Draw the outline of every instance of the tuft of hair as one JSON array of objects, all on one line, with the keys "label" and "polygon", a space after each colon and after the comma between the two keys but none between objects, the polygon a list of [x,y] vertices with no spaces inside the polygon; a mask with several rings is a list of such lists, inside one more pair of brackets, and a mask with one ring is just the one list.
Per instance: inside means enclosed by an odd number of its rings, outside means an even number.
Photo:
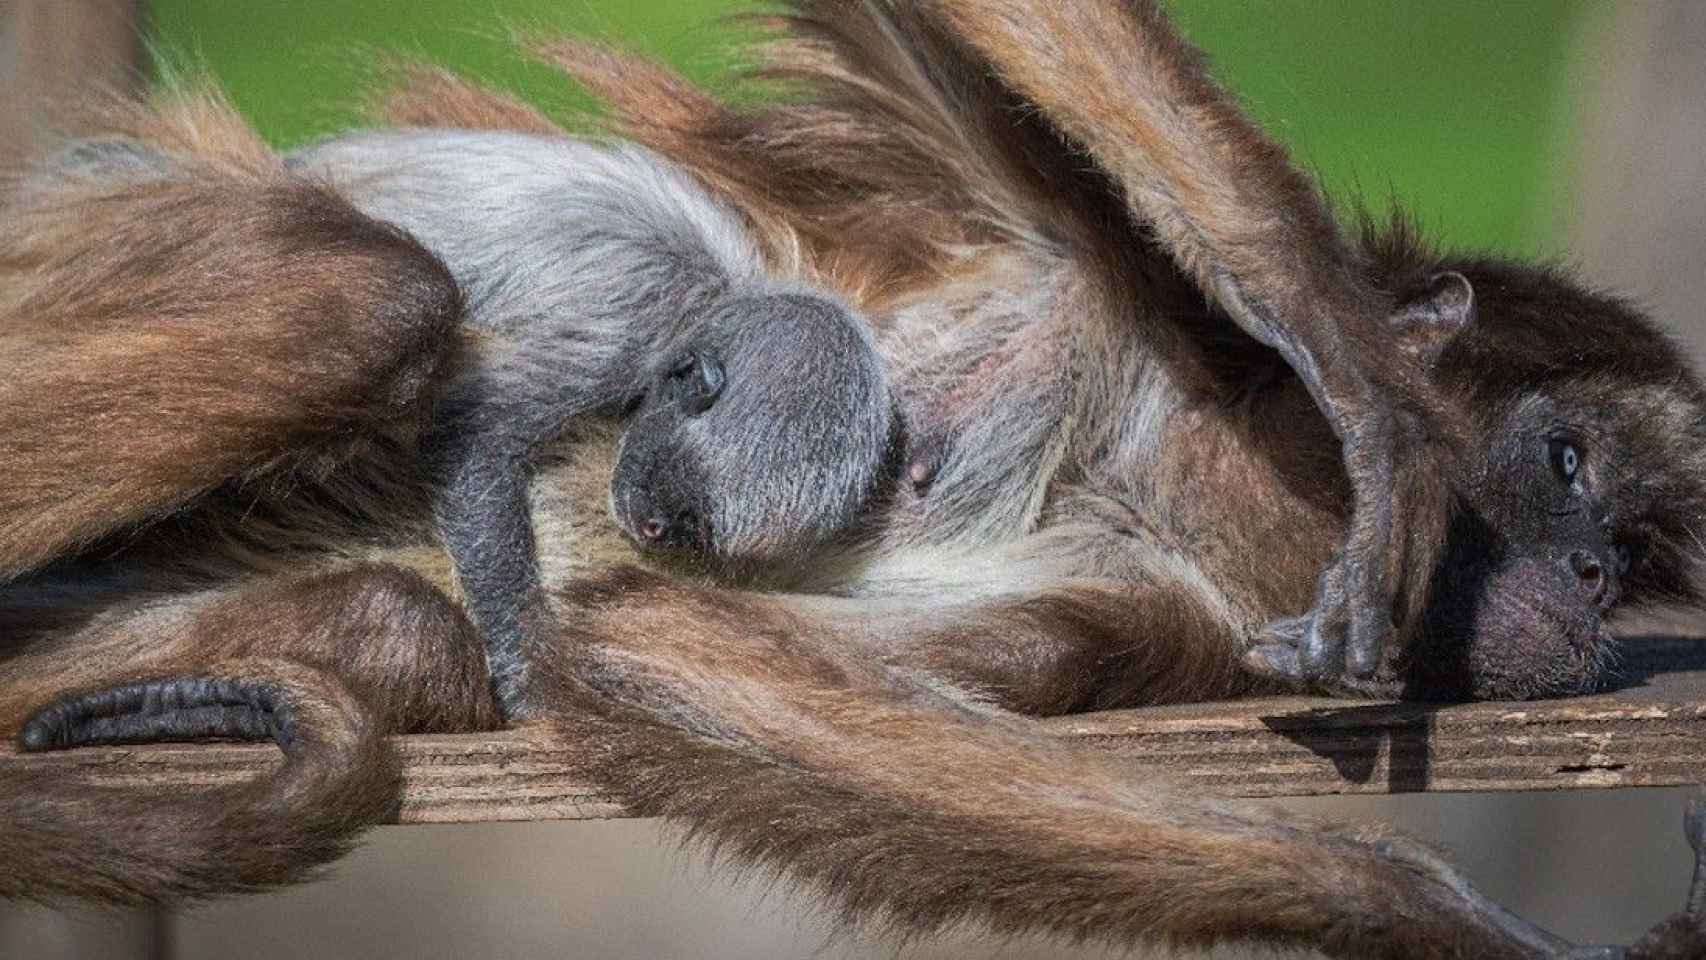
[{"label": "tuft of hair", "polygon": [[37,152],[40,159],[34,170],[77,171],[75,152],[91,143],[127,141],[184,162],[192,162],[233,175],[270,175],[282,169],[278,156],[244,119],[214,82],[202,77],[180,78],[161,86],[144,102],[118,94],[93,97],[68,110],[46,152]]},{"label": "tuft of hair", "polygon": [[976,57],[913,6],[793,0],[786,13],[755,20],[786,35],[761,43],[754,78],[793,96],[762,107],[741,109],[713,99],[679,75],[646,59],[597,44],[568,40],[536,44],[534,54],[580,83],[609,106],[611,130],[649,146],[688,168],[747,212],[771,247],[798,245],[808,266],[868,309],[957,272],[966,261],[990,245],[1018,242],[1052,251],[1095,236],[1102,248],[1110,231],[1136,231],[1105,179],[1034,112],[1004,88]]},{"label": "tuft of hair", "polygon": [[366,105],[366,113],[379,123],[387,126],[440,127],[473,130],[522,132],[546,135],[562,135],[565,131],[534,106],[508,93],[474,81],[438,66],[419,63],[404,62],[395,65],[381,88]]}]

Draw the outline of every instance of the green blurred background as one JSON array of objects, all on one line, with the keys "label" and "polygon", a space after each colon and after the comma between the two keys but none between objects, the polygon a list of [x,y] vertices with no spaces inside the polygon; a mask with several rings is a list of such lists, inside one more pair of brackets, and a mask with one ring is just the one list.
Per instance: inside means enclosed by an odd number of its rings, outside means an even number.
[{"label": "green blurred background", "polygon": [[[1566,176],[1547,158],[1565,155],[1570,134],[1559,102],[1576,37],[1607,7],[1578,0],[1376,0],[1351,4],[1336,0],[1179,0],[1171,5],[1187,33],[1211,52],[1222,76],[1340,199],[1360,195],[1379,205],[1396,196],[1447,244],[1551,256],[1557,249],[1546,239]],[[700,80],[726,79],[732,70],[726,14],[754,6],[727,0],[288,0],[151,0],[148,7],[154,41],[169,59],[203,61],[226,85],[239,106],[277,143],[291,145],[349,124],[377,51],[421,56],[558,105],[574,102],[550,72],[515,58],[506,41],[512,30],[571,32],[615,40],[667,59]]]}]

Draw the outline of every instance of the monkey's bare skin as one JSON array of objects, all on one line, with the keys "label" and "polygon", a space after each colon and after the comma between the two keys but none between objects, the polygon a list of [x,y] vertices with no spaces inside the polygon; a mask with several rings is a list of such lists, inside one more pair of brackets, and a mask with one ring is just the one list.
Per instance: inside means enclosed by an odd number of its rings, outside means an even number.
[{"label": "monkey's bare skin", "polygon": [[[1309,185],[1202,74],[1197,59],[1147,3],[992,0],[850,4],[800,1],[776,64],[812,91],[808,104],[733,110],[653,66],[580,45],[545,52],[613,103],[628,132],[692,171],[747,215],[769,251],[793,251],[873,318],[892,384],[936,469],[923,490],[898,490],[866,545],[812,561],[800,580],[821,595],[745,591],[624,569],[545,582],[551,599],[527,612],[535,690],[541,721],[600,745],[590,773],[626,792],[639,811],[682,819],[745,859],[775,864],[861,917],[918,932],[960,920],[1123,942],[1259,940],[1351,957],[1693,957],[1706,939],[1699,901],[1628,950],[1576,949],[1490,905],[1437,856],[1411,843],[1172,793],[1153,775],[1045,739],[1020,715],[1231,695],[1260,684],[1241,668],[1249,652],[1270,671],[1429,696],[1542,697],[1590,688],[1602,677],[1611,641],[1602,622],[1613,605],[1688,598],[1693,533],[1703,515],[1701,387],[1669,344],[1629,308],[1546,271],[1483,259],[1439,257],[1398,229],[1346,242]],[[100,617],[70,620],[4,667],[0,723],[18,726],[48,702],[46,738],[72,743],[101,697],[55,697],[153,678],[226,676],[146,609],[103,605]],[[97,822],[52,783],[0,806],[0,854],[18,853],[6,893],[180,896],[291,879],[272,864],[231,863],[211,878],[188,869],[216,835],[188,828],[157,838],[143,880],[78,888],[82,849],[23,827]],[[406,122],[533,127],[526,109],[438,76],[400,103]],[[408,728],[388,667],[383,635],[365,660],[338,672],[375,714]],[[188,500],[126,491],[116,516],[87,507],[64,520],[110,530]],[[155,651],[114,678],[71,651]],[[16,475],[58,477],[62,493],[75,476],[46,445]],[[409,663],[442,702],[485,695]],[[64,387],[67,372],[44,367],[18,401]],[[323,636],[266,642],[323,657]],[[10,506],[0,512],[0,558],[14,558]],[[248,571],[220,597],[268,587]],[[220,475],[278,468],[254,455]],[[329,778],[354,775],[333,756],[317,767]],[[472,639],[447,622],[433,642]]]}]

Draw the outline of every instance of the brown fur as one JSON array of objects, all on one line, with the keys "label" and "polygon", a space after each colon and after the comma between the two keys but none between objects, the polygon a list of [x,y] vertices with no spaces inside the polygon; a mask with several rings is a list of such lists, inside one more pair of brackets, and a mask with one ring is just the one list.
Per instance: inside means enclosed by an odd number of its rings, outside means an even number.
[{"label": "brown fur", "polygon": [[49,170],[26,180],[1,205],[8,228],[0,257],[0,364],[32,375],[5,378],[0,395],[9,423],[32,426],[0,435],[0,577],[14,577],[105,536],[166,515],[222,484],[345,459],[361,438],[420,419],[423,395],[439,372],[459,296],[446,270],[413,241],[363,216],[327,190],[285,176],[275,159],[263,159],[242,122],[198,99],[152,114],[110,112],[114,135],[139,137],[184,156],[194,176],[138,176],[129,182]]},{"label": "brown fur", "polygon": [[371,112],[376,120],[387,125],[512,131],[556,135],[563,131],[536,108],[505,93],[474,82],[444,69],[420,64],[404,64],[399,67],[387,93],[375,99]]},{"label": "brown fur", "polygon": [[[564,593],[560,703],[574,708],[561,733],[607,744],[594,769],[603,781],[620,785],[642,812],[679,819],[720,854],[813,881],[849,918],[873,920],[909,934],[974,919],[1002,932],[1045,931],[1072,938],[1124,942],[1160,939],[1183,947],[1242,940],[1313,946],[1354,957],[1529,957],[1463,910],[1448,886],[1462,881],[1425,850],[1396,842],[1374,857],[1364,839],[1334,835],[1319,823],[1276,821],[1270,809],[1186,798],[1102,755],[1063,746],[1023,720],[982,707],[911,672],[878,668],[827,621],[805,614],[784,599],[694,588],[631,571],[581,583]],[[1406,924],[1388,927],[1377,920],[1395,903],[1405,903]]]},{"label": "brown fur", "polygon": [[365,827],[394,815],[400,786],[398,761],[383,737],[398,731],[471,731],[499,725],[478,640],[463,614],[419,578],[386,567],[360,567],[339,573],[263,582],[237,590],[111,613],[76,636],[75,669],[41,685],[47,665],[67,662],[61,650],[47,649],[0,665],[0,679],[9,691],[0,726],[16,730],[22,719],[16,708],[82,690],[96,690],[154,678],[208,677],[254,684],[280,693],[289,716],[283,761],[273,772],[246,783],[166,796],[120,787],[95,788],[42,773],[0,779],[0,806],[9,827],[0,834],[0,896],[53,899],[70,894],[119,902],[160,901],[261,889],[312,877],[316,867],[344,854]]},{"label": "brown fur", "polygon": [[[766,593],[579,567],[532,626],[548,724],[602,745],[588,772],[736,858],[809,882],[849,916],[923,933],[959,920],[1123,943],[1258,940],[1349,957],[1556,957],[1563,944],[1487,904],[1440,858],[1410,843],[1170,792],[1152,774],[1045,740],[1016,710],[1050,712],[1234,694],[1260,685],[1238,662],[1262,624],[1309,607],[1316,575],[1366,502],[1365,462],[1340,460],[1343,431],[1315,403],[1390,390],[1420,437],[1413,460],[1389,479],[1390,541],[1352,542],[1401,591],[1390,605],[1410,641],[1432,616],[1450,641],[1486,598],[1523,610],[1557,601],[1557,585],[1503,571],[1453,593],[1435,568],[1488,545],[1460,539],[1459,521],[1508,506],[1469,469],[1514,429],[1494,418],[1529,391],[1630,403],[1608,426],[1616,524],[1647,546],[1628,589],[1680,596],[1692,558],[1679,546],[1706,514],[1698,384],[1663,339],[1622,306],[1530,268],[1437,256],[1397,232],[1351,245],[1280,150],[1247,123],[1149,3],[796,1],[769,74],[804,91],[796,102],[745,110],[721,104],[663,69],[589,45],[548,45],[541,53],[613,102],[618,128],[685,164],[747,212],[778,262],[830,277],[875,312],[927,477],[895,495],[867,545],[800,572],[802,586],[840,595]],[[396,314],[374,292],[426,265],[385,230],[352,231],[326,193],[262,175],[249,203],[288,214],[306,191],[333,211],[322,244],[282,253],[312,260],[316,310],[207,277],[165,256],[182,228],[229,229],[209,216],[104,223],[146,234],[92,262],[139,260],[123,285],[183,280],[165,293],[273,331],[301,323],[307,360],[345,365],[297,388],[349,401],[359,366],[370,417],[321,434],[322,409],[293,396],[281,451],[265,458],[218,430],[247,411],[206,363],[180,369],[161,403],[214,390],[206,450],[187,445],[188,417],[144,436],[137,469],[171,469],[158,493],[67,509],[57,523],[78,532],[49,545],[0,536],[0,572],[68,564],[0,588],[36,605],[10,613],[30,642],[0,669],[0,722],[11,724],[52,697],[53,671],[76,665],[75,684],[93,687],[177,670],[253,676],[343,711],[311,715],[328,731],[491,723],[459,614],[416,578],[381,566],[271,580],[238,563],[209,596],[135,597],[135,566],[74,550],[93,536],[181,506],[221,481],[267,470],[302,479],[300,450],[344,452],[350,435],[382,438],[419,403],[382,374],[421,360],[409,335],[321,318]],[[0,844],[17,894],[181,897],[290,880],[384,810],[384,767],[348,746],[305,764],[329,785],[313,811],[286,811],[314,841],[289,856],[229,854],[232,873],[183,872],[233,822],[271,803],[270,784],[176,800],[209,819],[174,822],[120,871],[78,886],[92,849],[68,840],[70,824],[141,818],[150,800],[90,813],[49,782],[0,796]],[[1559,664],[1566,677],[1515,692],[1559,692],[1581,671],[1551,645],[1575,638],[1502,617],[1454,648],[1402,647],[1418,674],[1477,662]],[[394,113],[411,121],[536,128],[538,116],[492,93],[424,73]],[[1444,267],[1473,276],[1483,316],[1462,336],[1386,324]],[[1266,316],[1326,351],[1325,397],[1311,394],[1248,326]],[[57,469],[48,433],[19,418],[0,442],[38,442],[41,503],[78,489],[96,454]],[[228,661],[260,652],[209,639],[261,635],[274,656],[307,664],[301,677]],[[1649,955],[1698,947],[1706,927],[1692,916],[1653,936]],[[17,388],[25,400],[79,381],[53,366]],[[1482,401],[1483,414],[1440,403],[1436,383]],[[108,403],[121,423],[136,410],[106,370]],[[346,543],[304,563],[345,567],[356,550]],[[114,190],[140,204],[167,187],[140,181]],[[432,326],[449,297],[409,303]],[[47,283],[75,282],[83,267],[57,264]],[[0,500],[2,532],[27,507]],[[282,353],[256,353],[257,371],[279,370]],[[62,228],[61,243],[102,243]]]}]

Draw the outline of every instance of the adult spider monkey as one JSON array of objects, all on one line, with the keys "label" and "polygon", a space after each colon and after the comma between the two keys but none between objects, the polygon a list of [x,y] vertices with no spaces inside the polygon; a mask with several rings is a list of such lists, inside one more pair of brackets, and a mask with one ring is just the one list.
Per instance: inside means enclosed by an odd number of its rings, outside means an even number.
[{"label": "adult spider monkey", "polygon": [[[1248,938],[1356,957],[1699,957],[1706,949],[1706,876],[1681,912],[1627,950],[1574,948],[1485,902],[1440,858],[1407,842],[1177,794],[1106,759],[1043,738],[1018,714],[1228,695],[1257,683],[1244,668],[1327,687],[1423,695],[1540,696],[1595,684],[1612,642],[1602,623],[1613,606],[1690,598],[1691,538],[1706,505],[1701,388],[1667,340],[1625,305],[1536,267],[1432,253],[1401,226],[1346,241],[1309,182],[1242,116],[1151,4],[1126,0],[795,1],[772,64],[811,91],[799,104],[734,110],[646,63],[572,44],[544,52],[614,104],[624,131],[688,168],[745,213],[775,251],[794,250],[871,314],[910,428],[917,489],[899,489],[867,544],[815,561],[817,595],[756,592],[626,569],[576,578],[526,614],[530,676],[501,703],[594,744],[588,767],[645,813],[681,818],[743,858],[769,863],[817,886],[851,914],[918,930],[975,917],[998,929],[1192,945]],[[279,774],[321,786],[158,800],[122,791],[80,803],[50,781],[0,786],[2,892],[157,896],[276,882],[340,843],[391,794],[372,731],[488,721],[492,706],[466,666],[472,633],[449,602],[393,567],[359,567],[283,581],[242,581],[163,624],[117,614],[10,674],[37,682],[3,706],[47,699],[49,669],[82,669],[26,727],[25,742],[61,744],[211,732],[273,735],[287,750]],[[404,104],[414,120],[534,122],[521,108],[454,85]],[[126,631],[174,651],[148,682],[89,668],[87,651]],[[391,397],[423,332],[393,321],[350,359],[389,364],[366,388]],[[324,290],[358,272],[408,279],[390,234],[342,247]],[[306,640],[272,650],[314,665],[306,679],[272,663],[218,662],[225,648],[251,656],[260,627]],[[320,308],[417,319],[370,285]],[[94,846],[110,846],[144,877],[81,874]],[[110,526],[180,502],[181,484],[152,501],[130,492]],[[91,837],[90,823],[136,824],[174,818],[152,834]],[[68,372],[30,370],[32,392],[55,390]],[[290,385],[321,403],[349,380]],[[478,715],[426,720],[414,683],[435,707]],[[250,452],[218,478],[277,465]],[[233,819],[278,844],[234,842]],[[284,451],[339,449],[315,433]],[[1701,851],[1706,812],[1694,809],[1688,835]],[[349,819],[328,827],[325,802],[348,803]]]}]

